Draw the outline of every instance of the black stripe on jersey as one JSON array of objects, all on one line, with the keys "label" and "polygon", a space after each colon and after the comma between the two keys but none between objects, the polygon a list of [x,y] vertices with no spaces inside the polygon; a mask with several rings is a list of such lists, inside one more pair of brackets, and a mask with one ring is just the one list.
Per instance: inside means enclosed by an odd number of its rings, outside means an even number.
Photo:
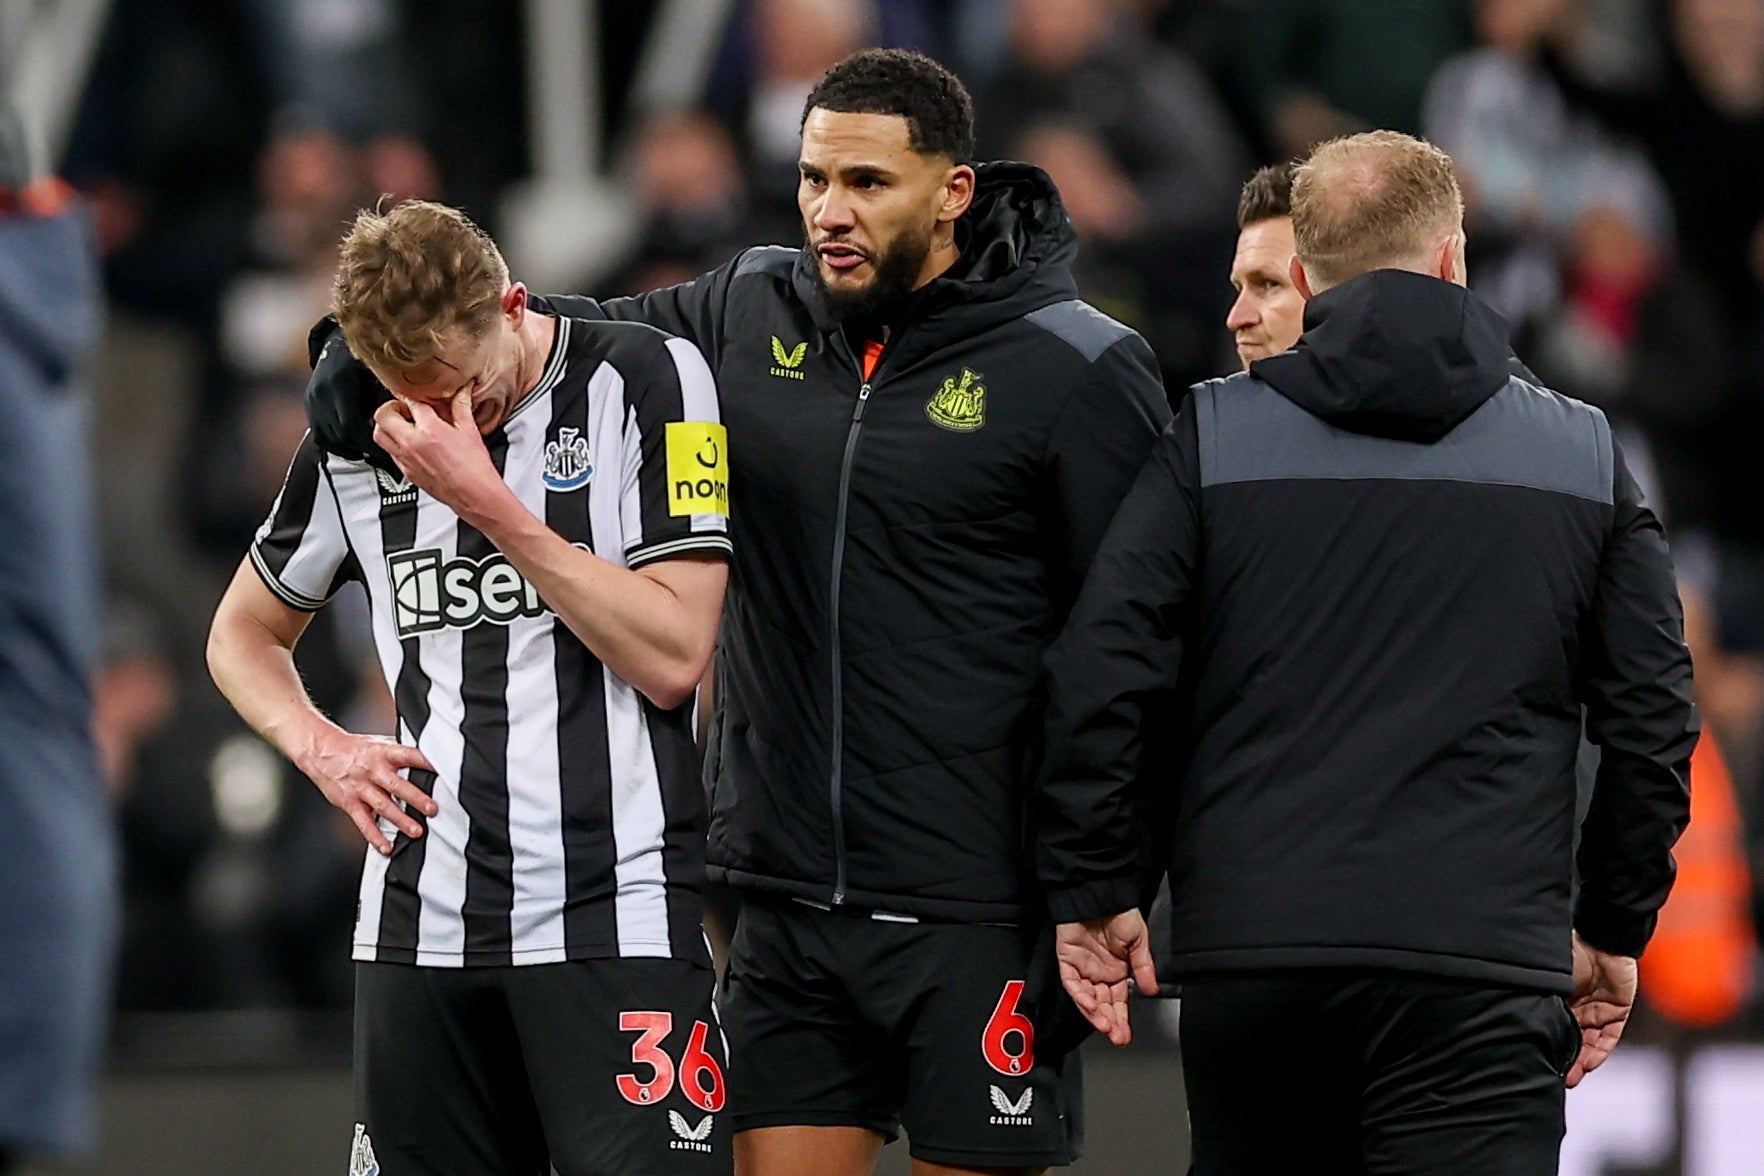
[{"label": "black stripe on jersey", "polygon": [[705,878],[703,859],[708,817],[702,778],[702,760],[692,730],[694,708],[688,705],[666,712],[643,697],[646,726],[660,784],[664,817],[663,871],[666,879],[670,951],[675,958],[700,960],[708,965],[702,925],[702,897]]},{"label": "black stripe on jersey", "polygon": [[[393,852],[385,875],[376,958],[381,963],[416,963],[421,902],[418,886],[426,855],[427,836],[412,838],[399,831],[393,840]],[[417,745],[430,717],[429,701],[430,679],[422,665],[420,637],[412,636],[400,640],[402,659],[393,692],[397,714],[408,744]],[[384,553],[410,550],[415,544],[418,513],[414,502],[390,504],[382,500],[379,519]],[[437,775],[430,771],[415,769],[408,772],[409,779],[427,794],[433,795]],[[408,814],[427,830],[427,818],[420,810],[411,809]]]},{"label": "black stripe on jersey", "polygon": [[314,612],[326,602],[295,591],[281,581],[288,564],[301,545],[301,541],[310,524],[326,458],[309,432],[303,440],[292,461],[269,528],[262,539],[253,543],[248,550],[250,560],[267,587],[283,602],[300,611]]},{"label": "black stripe on jersey", "polygon": [[[565,875],[565,936],[573,959],[617,954],[615,848],[603,667],[560,619],[554,621],[555,670],[558,694],[557,736]],[[566,541],[592,549],[588,485],[569,492],[549,491],[546,496],[546,524]],[[555,395],[548,439],[555,439],[563,427],[577,428],[586,436],[589,407],[586,394],[566,395]]]},{"label": "black stripe on jersey", "polygon": [[667,476],[666,443],[666,422],[684,420],[684,406],[679,372],[670,351],[660,348],[661,363],[644,364],[642,371],[623,371],[626,408],[623,418],[628,422],[633,416],[641,435],[642,449],[639,474],[640,515],[643,533],[637,546],[653,543],[664,536],[660,529],[670,522]]},{"label": "black stripe on jersey", "polygon": [[[463,912],[466,959],[475,966],[512,964],[512,912],[514,893],[507,750],[509,737],[508,674],[509,631],[506,625],[479,623],[462,632],[463,755],[459,780],[460,802],[471,823],[466,849],[466,880]],[[459,557],[483,562],[498,551],[484,535],[462,521],[458,525]],[[500,430],[485,440],[499,475],[503,471],[508,450],[508,437]]]},{"label": "black stripe on jersey", "polygon": [[[354,581],[361,582],[365,589],[366,579],[356,554],[351,546],[327,590],[327,601],[334,597],[347,583]],[[345,540],[347,543],[347,533],[345,529]]]}]

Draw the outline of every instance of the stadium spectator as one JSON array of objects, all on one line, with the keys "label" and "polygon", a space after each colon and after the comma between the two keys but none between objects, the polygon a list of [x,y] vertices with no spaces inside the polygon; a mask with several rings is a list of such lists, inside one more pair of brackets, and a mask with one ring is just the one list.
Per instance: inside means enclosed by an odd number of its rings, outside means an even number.
[{"label": "stadium spectator", "polygon": [[1261,0],[1254,23],[1237,39],[1245,81],[1262,102],[1262,116],[1273,148],[1281,159],[1301,157],[1313,143],[1372,126],[1414,133],[1420,129],[1422,100],[1428,83],[1440,64],[1472,43],[1470,0]]},{"label": "stadium spectator", "polygon": [[240,0],[239,6],[250,19],[275,99],[274,121],[290,132],[319,128],[358,143],[386,134],[409,134],[418,123],[417,97],[407,75],[411,61],[400,51],[406,5],[405,0]]},{"label": "stadium spectator", "polygon": [[1291,213],[1291,164],[1279,164],[1259,169],[1241,189],[1237,217],[1239,236],[1229,278],[1237,295],[1225,323],[1233,334],[1237,357],[1245,370],[1256,360],[1280,353],[1294,346],[1304,330],[1304,298],[1295,285],[1289,269],[1295,250]]},{"label": "stadium spectator", "polygon": [[162,4],[125,3],[114,5],[69,148],[66,176],[91,198],[104,253],[107,290],[114,307],[187,329],[205,344],[211,336],[215,303],[231,271],[243,259],[253,202],[253,163],[262,145],[273,100],[265,71],[250,67],[260,61],[254,27],[234,5],[182,2]]},{"label": "stadium spectator", "polygon": [[1589,192],[1568,236],[1563,264],[1563,299],[1515,340],[1548,386],[1604,409],[1633,463],[1644,455],[1649,476],[1637,478],[1676,542],[1710,534],[1719,520],[1720,473],[1707,461],[1719,428],[1730,419],[1736,388],[1734,340],[1724,329],[1720,307],[1705,282],[1679,265],[1650,185],[1626,185],[1614,174]]},{"label": "stadium spectator", "polygon": [[[1068,990],[1098,1028],[1127,1040],[1127,977],[1156,990],[1139,903],[1146,838],[1135,817],[1141,788],[1174,793],[1170,862],[1175,972],[1183,978],[1182,1055],[1197,1174],[1307,1170],[1554,1174],[1564,1127],[1564,1092],[1615,1048],[1635,998],[1636,962],[1673,880],[1671,849],[1688,816],[1688,764],[1698,731],[1668,548],[1599,412],[1513,376],[1504,322],[1464,288],[1463,201],[1444,152],[1405,135],[1378,131],[1321,145],[1294,175],[1295,282],[1311,301],[1299,346],[1190,393],[1112,526],[1069,625],[1050,654],[1049,757],[1039,848]],[[1140,781],[1146,708],[1181,688],[1189,746],[1179,777]],[[1576,847],[1576,757],[1583,705],[1602,763]],[[1310,1096],[1273,1132],[1263,1122],[1269,1057]]]},{"label": "stadium spectator", "polygon": [[1215,373],[1219,356],[1218,322],[1225,302],[1216,276],[1225,256],[1226,240],[1211,234],[1192,236],[1150,232],[1145,229],[1146,209],[1140,193],[1095,133],[1078,124],[1051,122],[1032,125],[1009,155],[1042,168],[1056,184],[1077,233],[1080,248],[1072,271],[1081,297],[1141,333],[1156,353],[1166,387],[1181,387]]},{"label": "stadium spectator", "polygon": [[[830,69],[800,109],[799,200],[806,248],[756,248],[696,281],[631,300],[552,299],[553,305],[647,322],[692,338],[713,362],[741,466],[730,488],[738,542],[718,661],[719,718],[710,744],[715,792],[709,854],[713,875],[743,892],[723,1008],[734,1053],[730,1107],[744,1169],[776,1176],[866,1176],[888,1137],[905,1127],[918,1173],[1014,1172],[1072,1160],[1078,1107],[1071,1013],[1052,974],[1051,933],[1027,890],[1023,821],[1040,695],[1040,659],[1130,478],[1169,415],[1145,340],[1073,296],[1073,230],[1046,175],[1024,163],[973,164],[972,106],[960,81],[926,57],[895,51],[863,51]],[[308,393],[317,439],[339,454],[369,454],[368,413],[385,395],[337,353],[319,363]]]},{"label": "stadium spectator", "polygon": [[630,187],[642,221],[632,253],[612,285],[622,293],[640,293],[680,282],[720,265],[751,244],[789,240],[796,230],[791,218],[765,215],[753,207],[743,161],[728,130],[706,111],[694,109],[654,116],[639,128],[631,152]]},{"label": "stadium spectator", "polygon": [[1241,177],[1250,170],[1250,155],[1204,74],[1187,57],[1152,40],[1140,22],[1127,18],[1118,5],[1087,0],[1014,0],[1011,9],[1013,55],[1000,76],[979,95],[978,124],[990,153],[999,154],[1019,142],[1031,126],[1052,121],[1081,128],[1097,139],[1137,190],[1142,231],[1154,234],[1205,234],[1228,238],[1231,212]]},{"label": "stadium spectator", "polygon": [[762,203],[788,210],[794,198],[793,174],[798,152],[800,114],[803,100],[828,68],[871,40],[879,20],[875,0],[751,0],[752,78],[745,100],[744,132],[752,163],[755,191]]},{"label": "stadium spectator", "polygon": [[[1473,289],[1521,331],[1550,311],[1561,296],[1558,255],[1588,201],[1607,184],[1619,184],[1633,201],[1665,201],[1645,156],[1617,142],[1593,119],[1570,104],[1541,61],[1546,48],[1561,32],[1574,0],[1476,0],[1477,47],[1445,62],[1429,85],[1423,113],[1423,133],[1452,156],[1465,192],[1472,247],[1470,262]],[[1671,216],[1661,207],[1651,217]]]},{"label": "stadium spectator", "polygon": [[[302,770],[370,843],[356,921],[357,1117],[350,1167],[359,1172],[588,1173],[676,1169],[683,1140],[711,1172],[729,1172],[729,1133],[714,1130],[725,1099],[723,1050],[701,924],[704,816],[689,702],[710,658],[726,579],[728,454],[711,376],[694,346],[641,326],[578,322],[532,311],[492,241],[454,209],[409,201],[383,213],[362,212],[345,241],[333,300],[343,342],[396,394],[374,416],[382,464],[338,461],[303,441],[278,501],[216,611],[208,658],[217,683],[246,720]],[[289,657],[313,613],[352,578],[368,586],[384,673],[397,698],[402,742],[348,733],[315,708]]]},{"label": "stadium spectator", "polygon": [[1683,263],[1712,284],[1731,332],[1748,331],[1764,300],[1749,267],[1750,246],[1764,221],[1764,7],[1755,0],[1669,0],[1662,37],[1666,59],[1662,75],[1652,87],[1638,92],[1600,88],[1582,79],[1558,53],[1547,53],[1543,60],[1570,100],[1645,145],[1670,193]]},{"label": "stadium spectator", "polygon": [[104,650],[94,692],[93,731],[101,771],[113,802],[122,803],[133,788],[141,746],[164,726],[176,707],[178,686],[161,627],[150,610],[123,594],[110,592],[104,608]]},{"label": "stadium spectator", "polygon": [[102,317],[96,244],[88,212],[60,180],[40,175],[29,164],[21,122],[0,99],[0,944],[0,1173],[26,1156],[71,1156],[92,1145],[96,1124],[95,1086],[107,1019],[117,894],[112,820],[91,733],[92,687],[99,622],[97,555],[88,480],[84,365],[100,333]]}]

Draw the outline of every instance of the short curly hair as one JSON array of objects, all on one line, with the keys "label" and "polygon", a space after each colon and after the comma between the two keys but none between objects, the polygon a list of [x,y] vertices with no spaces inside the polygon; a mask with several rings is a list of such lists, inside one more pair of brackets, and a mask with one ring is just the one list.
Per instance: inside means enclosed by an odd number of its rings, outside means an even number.
[{"label": "short curly hair", "polygon": [[1290,217],[1293,163],[1281,163],[1260,168],[1241,189],[1237,210],[1237,226],[1240,231],[1253,224],[1282,217]]},{"label": "short curly hair", "polygon": [[510,279],[506,265],[494,242],[458,209],[426,201],[406,200],[387,210],[362,210],[344,239],[332,288],[332,308],[351,353],[366,363],[396,369],[412,368],[434,357],[446,332],[457,325],[480,337],[494,319]]},{"label": "short curly hair", "polygon": [[973,100],[960,80],[940,64],[921,53],[895,49],[866,49],[850,55],[829,69],[810,93],[804,105],[801,124],[815,108],[841,113],[885,114],[903,117],[908,122],[911,149],[923,155],[942,154],[956,163],[971,163],[975,152]]}]

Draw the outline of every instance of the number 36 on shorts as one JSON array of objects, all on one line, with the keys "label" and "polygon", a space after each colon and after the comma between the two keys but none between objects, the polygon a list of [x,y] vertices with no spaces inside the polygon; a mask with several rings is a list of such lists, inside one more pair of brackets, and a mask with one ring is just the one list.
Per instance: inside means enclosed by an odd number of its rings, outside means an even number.
[{"label": "number 36 on shorts", "polygon": [[706,1112],[719,1112],[727,1099],[724,1077],[718,1062],[705,1048],[710,1028],[703,1020],[694,1022],[678,1066],[662,1046],[672,1029],[673,1017],[668,1011],[626,1011],[619,1014],[619,1030],[641,1034],[632,1045],[631,1060],[635,1065],[648,1068],[650,1076],[644,1080],[635,1073],[620,1073],[615,1080],[621,1096],[631,1104],[647,1106],[660,1104],[673,1090],[677,1076],[682,1093],[692,1105]]}]

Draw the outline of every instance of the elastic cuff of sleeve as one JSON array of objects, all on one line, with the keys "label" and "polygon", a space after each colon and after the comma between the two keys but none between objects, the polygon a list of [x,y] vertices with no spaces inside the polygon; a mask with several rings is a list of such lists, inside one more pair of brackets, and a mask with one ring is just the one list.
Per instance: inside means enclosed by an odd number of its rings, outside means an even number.
[{"label": "elastic cuff of sleeve", "polygon": [[1574,929],[1586,943],[1605,953],[1639,958],[1652,935],[1656,922],[1656,914],[1637,915],[1610,904],[1582,896],[1575,915]]},{"label": "elastic cuff of sleeve", "polygon": [[1080,922],[1112,916],[1136,908],[1140,902],[1139,886],[1132,876],[1101,879],[1071,887],[1050,888],[1046,894],[1049,914],[1056,923]]}]

